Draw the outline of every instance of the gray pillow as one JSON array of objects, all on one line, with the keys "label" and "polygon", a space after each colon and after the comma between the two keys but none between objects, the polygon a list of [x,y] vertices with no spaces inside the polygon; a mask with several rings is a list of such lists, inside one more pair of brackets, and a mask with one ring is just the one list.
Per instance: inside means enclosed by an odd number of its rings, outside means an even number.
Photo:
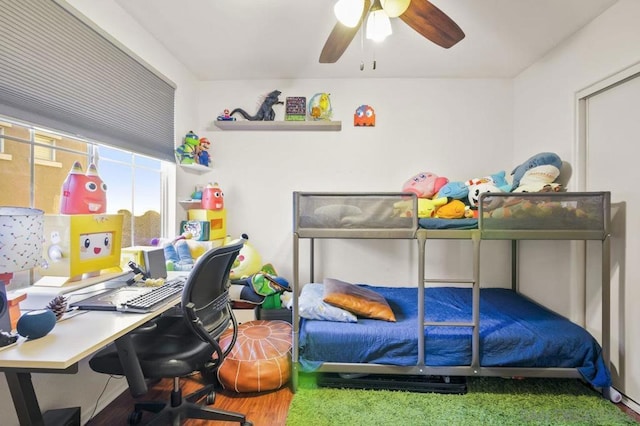
[{"label": "gray pillow", "polygon": [[324,285],[319,283],[309,283],[303,286],[299,299],[299,314],[301,318],[320,320],[343,322],[357,322],[357,317],[352,313],[340,308],[331,305],[323,301],[324,289]]}]

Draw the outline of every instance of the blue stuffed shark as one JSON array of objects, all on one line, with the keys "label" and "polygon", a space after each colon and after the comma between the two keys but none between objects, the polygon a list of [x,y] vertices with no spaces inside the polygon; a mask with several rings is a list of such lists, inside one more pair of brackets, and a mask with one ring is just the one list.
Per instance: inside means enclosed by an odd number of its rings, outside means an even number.
[{"label": "blue stuffed shark", "polygon": [[476,179],[471,179],[465,182],[456,181],[452,182],[449,182],[442,187],[440,189],[434,198],[444,197],[461,200],[467,198],[469,193],[469,187],[476,181],[486,181],[490,182],[499,189],[504,192],[510,192],[511,187],[508,183],[505,177],[506,173],[505,171],[501,171],[482,178]]},{"label": "blue stuffed shark", "polygon": [[522,177],[529,170],[535,167],[546,165],[553,165],[560,171],[563,162],[557,154],[550,152],[542,152],[531,157],[519,166],[515,167],[511,174],[513,176],[512,183],[512,189],[518,188]]}]

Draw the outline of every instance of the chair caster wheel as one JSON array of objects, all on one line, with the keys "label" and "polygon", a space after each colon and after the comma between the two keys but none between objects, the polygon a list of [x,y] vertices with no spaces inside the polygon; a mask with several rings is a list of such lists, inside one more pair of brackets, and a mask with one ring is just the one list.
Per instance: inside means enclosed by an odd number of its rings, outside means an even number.
[{"label": "chair caster wheel", "polygon": [[249,421],[244,421],[246,422],[241,423],[241,426],[253,426],[253,423]]},{"label": "chair caster wheel", "polygon": [[205,401],[207,405],[211,405],[214,404],[216,397],[216,392],[214,391],[210,391],[206,396],[206,401]]},{"label": "chair caster wheel", "polygon": [[138,410],[131,412],[128,417],[128,425],[137,425],[141,423],[142,418],[143,414],[142,411],[136,411]]}]

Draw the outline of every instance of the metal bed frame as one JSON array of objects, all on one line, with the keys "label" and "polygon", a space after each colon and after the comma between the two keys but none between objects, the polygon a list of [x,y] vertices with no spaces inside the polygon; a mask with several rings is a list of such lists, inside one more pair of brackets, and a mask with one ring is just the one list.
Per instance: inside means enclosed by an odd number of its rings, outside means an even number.
[{"label": "metal bed frame", "polygon": [[[417,225],[417,200],[413,194],[391,193],[349,193],[293,192],[294,216],[293,251],[293,301],[292,390],[296,390],[298,384],[299,362],[299,322],[298,298],[301,292],[300,271],[300,239],[309,239],[310,282],[314,282],[314,244],[316,239],[404,239],[417,241],[419,258],[417,283],[418,295],[418,319],[425,318],[424,296],[426,283],[455,284],[467,284],[472,286],[472,322],[426,322],[418,320],[417,326],[418,361],[416,365],[400,366],[366,363],[345,363],[325,362],[315,371],[324,373],[380,374],[436,376],[489,376],[508,377],[512,376],[562,378],[583,378],[576,368],[532,368],[510,367],[484,367],[480,365],[480,249],[482,240],[511,240],[511,265],[512,289],[518,293],[518,246],[520,240],[570,240],[587,241],[592,240],[601,242],[602,324],[602,355],[607,369],[610,364],[610,192],[538,193],[517,194],[527,199],[541,197],[581,199],[586,197],[598,200],[602,220],[596,229],[498,229],[488,228],[483,218],[483,197],[512,196],[516,194],[481,194],[478,229],[465,230],[449,229],[424,229]],[[309,197],[335,197],[336,201],[343,197],[397,197],[412,197],[414,213],[411,228],[373,228],[369,229],[313,228],[305,227],[300,218],[303,201]],[[425,354],[424,327],[433,325],[467,327],[472,327],[472,360],[470,365],[456,366],[429,366],[424,364]],[[426,278],[425,265],[426,242],[432,239],[443,239],[470,240],[473,245],[473,276],[467,280]],[[603,396],[615,402],[620,400],[620,395],[614,388],[603,388]]]}]

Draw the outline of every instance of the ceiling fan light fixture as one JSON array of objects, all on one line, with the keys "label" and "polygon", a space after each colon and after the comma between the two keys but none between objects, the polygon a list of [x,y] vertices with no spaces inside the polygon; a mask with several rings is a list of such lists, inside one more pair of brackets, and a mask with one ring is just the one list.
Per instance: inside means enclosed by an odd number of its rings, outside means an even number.
[{"label": "ceiling fan light fixture", "polygon": [[404,13],[408,8],[412,0],[381,0],[382,7],[390,18],[394,18],[398,17]]},{"label": "ceiling fan light fixture", "polygon": [[359,23],[364,7],[364,0],[338,0],[334,6],[334,14],[340,23],[350,28],[354,28]]},{"label": "ceiling fan light fixture", "polygon": [[375,0],[369,12],[366,27],[366,38],[377,42],[381,42],[388,36],[392,34],[392,30],[389,17],[382,7],[379,0]]}]

